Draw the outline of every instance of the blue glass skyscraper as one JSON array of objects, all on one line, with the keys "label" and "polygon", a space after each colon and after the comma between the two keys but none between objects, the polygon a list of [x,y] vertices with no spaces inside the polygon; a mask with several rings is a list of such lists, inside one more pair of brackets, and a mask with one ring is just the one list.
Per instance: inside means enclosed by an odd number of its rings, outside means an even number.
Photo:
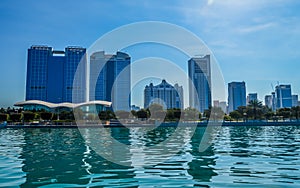
[{"label": "blue glass skyscraper", "polygon": [[292,98],[291,85],[277,85],[275,89],[276,97],[276,109],[283,108],[288,108],[292,107]]},{"label": "blue glass skyscraper", "polygon": [[210,59],[210,55],[208,55],[201,57],[197,57],[191,58],[188,62],[189,87],[189,97],[190,107],[194,108],[198,110],[203,113],[205,109],[210,109],[208,108],[212,106],[211,87],[211,72]]},{"label": "blue glass skyscraper", "polygon": [[238,109],[238,107],[242,106],[246,106],[246,89],[245,82],[232,82],[228,84],[228,111],[231,112]]},{"label": "blue glass skyscraper", "polygon": [[[32,46],[28,51],[27,68],[26,91],[26,100],[40,100],[53,103],[70,102],[77,103],[85,101],[86,81],[86,64],[85,57],[86,49],[79,47],[67,47],[65,51],[61,51],[53,50],[52,47],[44,46]],[[83,65],[79,71],[77,82],[73,82],[75,73],[79,64],[82,59],[83,61]]]},{"label": "blue glass skyscraper", "polygon": [[130,67],[131,59],[129,55],[125,53],[118,52],[114,55],[109,54],[105,54],[104,51],[94,52],[90,57],[90,77],[89,96],[89,100],[98,100],[111,101],[114,111],[121,110],[125,110],[129,111],[131,102],[130,96],[131,84],[131,72]]}]

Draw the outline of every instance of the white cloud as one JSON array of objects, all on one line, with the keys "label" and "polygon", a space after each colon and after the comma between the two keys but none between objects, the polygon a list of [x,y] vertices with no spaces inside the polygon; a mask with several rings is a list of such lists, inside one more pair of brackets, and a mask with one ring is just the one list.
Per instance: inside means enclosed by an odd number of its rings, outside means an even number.
[{"label": "white cloud", "polygon": [[259,31],[268,29],[277,25],[275,22],[268,22],[270,23],[266,23],[255,25],[239,28],[238,27],[237,32],[242,33],[250,33],[257,32]]},{"label": "white cloud", "polygon": [[212,5],[214,2],[214,0],[208,0],[207,5]]}]

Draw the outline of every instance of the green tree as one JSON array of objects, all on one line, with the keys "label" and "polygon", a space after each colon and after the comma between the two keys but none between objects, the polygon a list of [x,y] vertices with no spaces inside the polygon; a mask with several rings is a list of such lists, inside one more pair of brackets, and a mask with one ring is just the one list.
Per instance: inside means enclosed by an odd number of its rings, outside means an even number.
[{"label": "green tree", "polygon": [[166,115],[166,119],[170,121],[173,121],[175,118],[174,114],[174,110],[173,109],[169,109],[168,111],[167,109]]},{"label": "green tree", "polygon": [[210,107],[210,108],[204,111],[204,116],[209,120],[222,120],[225,114],[221,108],[219,107]]},{"label": "green tree", "polygon": [[264,112],[264,117],[268,120],[272,119],[274,116],[275,115],[274,112],[270,111],[269,111],[265,113]]},{"label": "green tree", "polygon": [[224,121],[232,121],[231,117],[228,115],[224,115]]},{"label": "green tree", "polygon": [[23,111],[23,117],[24,121],[28,122],[34,120],[35,116],[35,113],[29,111],[25,111],[24,113]]},{"label": "green tree", "polygon": [[40,112],[40,116],[42,120],[51,120],[53,116],[54,115],[50,112]]},{"label": "green tree", "polygon": [[21,115],[22,117],[21,113],[12,113],[8,116],[10,116],[10,119],[14,122],[19,122],[21,119]]},{"label": "green tree", "polygon": [[277,110],[277,115],[280,116],[281,116],[285,119],[291,118],[291,109],[289,108],[281,108]]},{"label": "green tree", "polygon": [[109,118],[106,111],[100,111],[98,114],[99,119],[102,120],[109,120]]},{"label": "green tree", "polygon": [[136,111],[135,110],[131,110],[131,115],[135,117],[137,116]]},{"label": "green tree", "polygon": [[295,106],[291,108],[292,117],[294,117],[298,120],[299,120],[300,106]]},{"label": "green tree", "polygon": [[184,112],[184,119],[187,120],[191,120],[193,121],[201,119],[201,115],[199,111],[198,110],[194,108],[189,107],[185,109]]},{"label": "green tree", "polygon": [[230,112],[229,116],[233,119],[235,119],[237,121],[241,118],[243,117],[241,113],[237,110]]},{"label": "green tree", "polygon": [[146,110],[142,109],[138,111],[137,112],[137,117],[140,119],[145,119],[149,117],[148,114],[148,112]]},{"label": "green tree", "polygon": [[62,120],[75,120],[75,119],[74,115],[72,111],[63,111],[59,113],[59,119]]},{"label": "green tree", "polygon": [[263,114],[262,107],[262,102],[257,100],[251,100],[249,103],[248,107],[247,105],[247,111],[248,117],[251,115],[255,121],[258,117],[259,119],[262,118]]},{"label": "green tree", "polygon": [[[181,118],[181,115],[185,115],[183,114],[185,113],[180,110],[182,109],[173,109],[174,117],[177,121],[178,120]],[[183,116],[183,117],[184,117],[185,116]]]},{"label": "green tree", "polygon": [[106,111],[100,111],[98,114],[100,120],[108,120],[116,118],[115,117],[115,115],[112,111],[108,110]]},{"label": "green tree", "polygon": [[7,114],[1,113],[0,114],[0,121],[7,121]]}]

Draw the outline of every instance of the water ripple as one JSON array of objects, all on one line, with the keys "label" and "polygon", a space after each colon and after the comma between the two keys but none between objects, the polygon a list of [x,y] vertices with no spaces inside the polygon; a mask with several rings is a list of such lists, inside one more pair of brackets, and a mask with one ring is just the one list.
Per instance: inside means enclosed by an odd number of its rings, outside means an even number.
[{"label": "water ripple", "polygon": [[[166,139],[175,129],[168,128],[152,131],[143,135],[141,128],[131,128],[130,130],[122,128],[115,128],[111,132],[115,138],[128,145],[133,146],[126,160],[131,163],[131,167],[120,166],[104,159],[91,149],[83,139],[77,129],[0,129],[0,187],[14,187],[18,186],[25,187],[192,187],[196,186],[207,187],[300,187],[300,127],[240,127],[222,127],[212,131],[212,145],[204,152],[199,152],[199,145],[205,129],[204,127],[197,128],[195,134],[183,150],[169,160],[162,153],[162,149],[149,150],[145,149]],[[170,150],[177,148],[179,142],[174,140],[164,148]],[[141,166],[145,160],[154,163],[165,158],[165,162],[155,165]],[[188,128],[181,133],[186,134]],[[109,152],[111,148],[104,148]],[[178,138],[184,139],[184,136]]]}]

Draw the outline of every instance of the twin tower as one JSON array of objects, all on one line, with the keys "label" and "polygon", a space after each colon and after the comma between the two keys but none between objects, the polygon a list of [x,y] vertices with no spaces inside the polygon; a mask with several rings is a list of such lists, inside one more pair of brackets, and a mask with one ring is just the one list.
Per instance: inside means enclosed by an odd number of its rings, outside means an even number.
[{"label": "twin tower", "polygon": [[[106,55],[103,51],[93,53],[89,58],[87,56],[86,49],[81,47],[66,47],[64,51],[53,50],[52,47],[44,46],[32,46],[28,51],[26,89],[26,100],[37,100],[55,103],[64,103],[62,102],[78,103],[97,100],[108,101],[114,101],[113,108],[120,110],[130,110],[130,67],[131,59],[129,55],[118,51],[116,55]],[[90,63],[88,64],[88,58]]]}]

